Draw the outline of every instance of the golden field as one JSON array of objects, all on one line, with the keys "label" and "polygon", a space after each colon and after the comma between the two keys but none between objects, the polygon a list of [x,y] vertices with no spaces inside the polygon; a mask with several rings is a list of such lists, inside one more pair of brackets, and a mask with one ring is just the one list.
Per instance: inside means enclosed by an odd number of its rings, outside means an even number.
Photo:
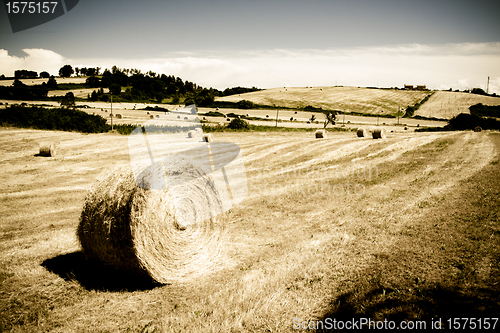
[{"label": "golden field", "polygon": [[[0,331],[21,332],[295,332],[294,324],[332,318],[345,321],[363,317],[378,320],[421,320],[429,323],[437,318],[462,317],[498,317],[500,289],[500,231],[498,211],[500,204],[500,136],[497,132],[407,133],[388,133],[387,139],[356,138],[355,133],[328,133],[327,139],[314,139],[314,133],[213,133],[214,141],[236,142],[242,149],[248,182],[248,198],[219,217],[218,225],[224,229],[223,252],[227,259],[218,270],[201,278],[171,285],[147,285],[128,280],[127,276],[114,275],[86,262],[75,234],[85,196],[102,172],[129,162],[126,136],[114,134],[86,134],[10,128],[0,128],[1,161],[0,276]],[[50,158],[37,156],[40,141],[58,142],[58,155]]]},{"label": "golden field", "polygon": [[273,106],[274,105],[293,108],[302,108],[307,106],[320,107],[326,110],[337,110],[347,112],[352,112],[378,114],[396,114],[399,107],[403,108],[421,101],[421,100],[430,93],[423,91],[411,91],[387,89],[376,89],[352,87],[284,87],[269,89],[237,95],[222,97],[215,99],[218,101],[224,101],[237,102],[241,100],[248,100],[254,103]]}]

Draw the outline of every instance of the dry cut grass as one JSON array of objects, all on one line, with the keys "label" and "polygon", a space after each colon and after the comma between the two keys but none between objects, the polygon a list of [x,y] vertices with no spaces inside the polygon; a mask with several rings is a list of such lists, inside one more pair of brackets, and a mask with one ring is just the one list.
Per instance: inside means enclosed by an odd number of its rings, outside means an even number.
[{"label": "dry cut grass", "polygon": [[500,105],[500,97],[493,97],[461,92],[456,92],[438,91],[431,96],[428,101],[421,106],[415,113],[415,115],[438,118],[450,119],[461,113],[470,114],[469,107],[476,104],[481,103],[485,105]]},{"label": "dry cut grass", "polygon": [[374,89],[351,87],[313,87],[309,88],[299,87],[288,87],[286,88],[276,88],[219,98],[216,100],[225,101],[237,102],[241,100],[248,100],[258,104],[273,105],[296,108],[301,108],[310,105],[314,107],[320,107],[327,110],[337,110],[349,112],[369,113],[378,114],[396,114],[398,111],[398,107],[406,107],[422,100],[429,93],[421,91],[413,91]]},{"label": "dry cut grass", "polygon": [[[214,140],[240,144],[245,160],[249,193],[244,202],[222,215],[220,223],[225,226],[221,251],[225,256],[227,265],[217,272],[191,282],[160,285],[133,280],[88,262],[84,259],[75,234],[85,195],[101,171],[128,160],[126,137],[109,134],[87,135],[46,131],[3,129],[0,133],[1,161],[4,166],[1,170],[0,243],[0,331],[111,332],[294,332],[293,321],[360,318],[429,321],[441,317],[497,317],[500,310],[500,234],[498,210],[500,203],[500,135],[488,131],[452,133],[387,133],[387,139],[358,138],[356,133],[329,133],[329,137],[318,141],[309,133],[214,133]],[[40,139],[60,142],[57,158],[45,158],[36,156]]]}]

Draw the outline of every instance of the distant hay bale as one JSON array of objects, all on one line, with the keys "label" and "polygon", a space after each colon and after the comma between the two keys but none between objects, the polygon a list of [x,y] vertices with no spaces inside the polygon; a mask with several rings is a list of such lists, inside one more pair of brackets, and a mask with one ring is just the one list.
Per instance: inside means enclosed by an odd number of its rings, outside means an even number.
[{"label": "distant hay bale", "polygon": [[148,110],[147,112],[148,116],[150,113]]},{"label": "distant hay bale", "polygon": [[315,133],[315,137],[318,138],[326,138],[326,130],[317,130]]},{"label": "distant hay bale", "polygon": [[249,117],[249,114],[247,112],[246,117]]},{"label": "distant hay bale", "polygon": [[114,116],[118,119],[122,119],[123,118],[121,114],[117,114]]},{"label": "distant hay bale", "polygon": [[150,115],[150,119],[153,119],[154,117],[154,115]]},{"label": "distant hay bale", "polygon": [[211,134],[204,134],[202,137],[202,141],[205,142],[212,142],[212,138]]},{"label": "distant hay bale", "polygon": [[226,120],[230,122],[232,120],[229,118]]},{"label": "distant hay bale", "polygon": [[360,137],[368,137],[368,133],[366,129],[364,128],[358,128],[357,131],[357,136]]},{"label": "distant hay bale", "polygon": [[483,129],[479,126],[478,126],[474,128],[474,132],[481,132],[482,130]]},{"label": "distant hay bale", "polygon": [[372,134],[373,139],[385,139],[386,137],[385,133],[385,129],[383,128],[379,129],[375,129]]},{"label": "distant hay bale", "polygon": [[197,131],[193,130],[189,130],[187,134],[188,138],[194,138],[196,135]]},{"label": "distant hay bale", "polygon": [[39,151],[39,155],[42,156],[48,157],[52,157],[56,156],[56,145],[55,143],[47,142],[43,142],[41,143],[40,144]]},{"label": "distant hay bale", "polygon": [[206,120],[206,117],[203,117],[203,120]]},{"label": "distant hay bale", "polygon": [[[95,184],[86,197],[77,230],[77,235],[87,260],[96,261],[122,272],[148,276],[158,283],[182,282],[190,278],[204,275],[218,266],[219,260],[221,236],[220,229],[215,226],[215,216],[223,212],[223,205],[212,177],[186,159],[182,158],[163,163],[157,163],[144,170],[136,179],[130,166],[119,168]],[[158,180],[168,183],[168,188],[160,187]]]},{"label": "distant hay bale", "polygon": [[408,130],[408,126],[407,128],[405,125],[404,130]]}]

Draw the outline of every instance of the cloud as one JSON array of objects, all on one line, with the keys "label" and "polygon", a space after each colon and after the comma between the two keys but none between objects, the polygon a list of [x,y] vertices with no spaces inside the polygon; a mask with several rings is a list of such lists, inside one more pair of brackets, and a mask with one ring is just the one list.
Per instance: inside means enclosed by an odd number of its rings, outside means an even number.
[{"label": "cloud", "polygon": [[6,76],[14,76],[14,71],[23,69],[35,71],[39,73],[43,71],[46,71],[53,75],[57,75],[60,68],[66,64],[64,57],[52,51],[43,49],[22,49],[28,55],[24,57],[18,57],[9,55],[7,50],[0,49],[0,74],[4,74]]},{"label": "cloud", "polygon": [[133,59],[116,58],[110,59],[67,59],[53,51],[34,49],[26,49],[27,57],[21,58],[9,56],[5,50],[0,51],[0,73],[13,73],[14,69],[46,70],[56,73],[61,66],[67,63],[75,67],[93,67],[110,68],[115,65],[121,68],[136,68],[146,72],[150,70],[159,74],[174,75],[202,86],[222,89],[234,86],[257,86],[263,88],[286,86],[328,86],[335,85],[358,86],[401,87],[405,84],[424,84],[431,89],[450,88],[463,90],[467,88],[480,87],[486,88],[487,77],[490,76],[490,92],[500,93],[498,81],[500,77],[500,43],[464,43],[431,45],[414,44],[328,49],[284,49],[214,52],[184,53],[175,53],[159,58]]}]

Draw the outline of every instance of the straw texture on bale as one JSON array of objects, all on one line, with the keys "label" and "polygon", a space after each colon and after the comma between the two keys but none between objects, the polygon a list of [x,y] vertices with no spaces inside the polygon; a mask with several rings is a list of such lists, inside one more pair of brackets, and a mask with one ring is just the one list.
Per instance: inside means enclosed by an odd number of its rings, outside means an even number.
[{"label": "straw texture on bale", "polygon": [[41,143],[39,149],[39,155],[41,156],[52,157],[56,156],[56,145],[55,143],[51,143],[43,142],[45,143]]},{"label": "straw texture on bale", "polygon": [[386,137],[385,133],[385,129],[383,128],[381,129],[375,129],[372,134],[373,139],[385,139]]},{"label": "straw texture on bale", "polygon": [[318,138],[326,138],[326,131],[324,130],[317,130],[315,133],[315,137]]},{"label": "straw texture on bale", "polygon": [[204,134],[202,137],[202,141],[205,142],[212,142],[212,136],[209,134]]},{"label": "straw texture on bale", "polygon": [[483,129],[479,126],[478,126],[474,128],[474,132],[481,132],[482,130]]},{"label": "straw texture on bale", "polygon": [[357,131],[357,136],[360,137],[367,137],[368,135],[368,133],[366,129],[364,128],[358,128]]},{"label": "straw texture on bale", "polygon": [[[136,180],[130,166],[119,168],[95,184],[86,198],[77,231],[77,235],[87,259],[98,261],[117,270],[151,277],[155,281],[161,283],[181,282],[187,279],[205,274],[218,266],[219,260],[221,236],[220,228],[216,227],[215,216],[223,211],[222,204],[213,179],[200,168],[186,159],[179,158],[174,161],[157,163],[143,171]],[[159,179],[169,184],[165,187],[155,187]]]}]

